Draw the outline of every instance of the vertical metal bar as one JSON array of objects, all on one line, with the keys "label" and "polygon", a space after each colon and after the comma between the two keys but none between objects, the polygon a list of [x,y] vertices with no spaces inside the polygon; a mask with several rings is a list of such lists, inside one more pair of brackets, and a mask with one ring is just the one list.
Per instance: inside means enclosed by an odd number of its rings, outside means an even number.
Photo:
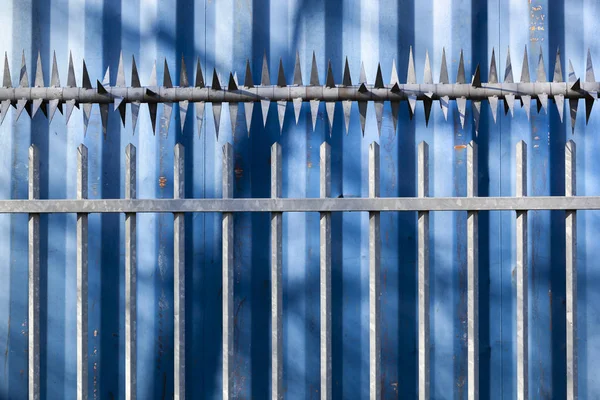
[{"label": "vertical metal bar", "polygon": [[[320,215],[320,357],[321,379],[321,400],[331,400],[332,396],[332,363],[331,340],[331,212],[322,212]],[[330,156],[331,152],[329,143],[323,142],[320,148],[320,198],[327,198],[331,196],[331,163]]]},{"label": "vertical metal bar", "polygon": [[[137,264],[136,255],[136,213],[125,213],[125,296],[126,300],[125,321],[125,389],[126,398],[132,400],[136,399],[137,387],[137,370],[136,351],[137,347],[136,338],[137,302],[136,268]],[[126,148],[126,162],[125,195],[126,199],[136,199],[136,147],[129,143]]]},{"label": "vertical metal bar", "polygon": [[[39,214],[29,214],[28,241],[29,241],[28,262],[28,294],[29,298],[28,315],[28,328],[29,344],[28,353],[29,363],[28,367],[29,389],[29,400],[40,400],[40,330],[39,326],[40,320],[39,314],[40,302],[39,296],[40,286],[40,256],[39,251],[40,237],[39,224],[40,218]],[[39,182],[39,161],[38,150],[35,145],[31,145],[29,149],[29,164],[28,197],[30,200],[39,199],[40,195]]]},{"label": "vertical metal bar", "polygon": [[[478,212],[474,211],[468,211],[467,224],[467,234],[468,238],[467,249],[467,268],[468,312],[468,396],[469,400],[475,400],[479,399],[479,347],[478,282]],[[477,144],[471,141],[467,148],[467,197],[476,197],[478,192]]]},{"label": "vertical metal bar", "polygon": [[[370,396],[371,400],[379,400],[381,397],[381,364],[380,327],[381,323],[380,304],[380,212],[369,212],[369,281],[370,333],[369,337],[370,343]],[[379,146],[375,141],[370,145],[369,152],[369,197],[374,198],[379,196],[379,168],[380,164],[379,157]]]},{"label": "vertical metal bar", "polygon": [[[185,213],[175,213],[174,216],[174,347],[175,351],[174,362],[174,384],[175,388],[174,399],[185,399],[185,347],[186,343],[185,338]],[[174,152],[174,199],[181,199],[185,198],[185,151],[183,144],[178,143],[175,147]]]},{"label": "vertical metal bar", "polygon": [[[429,358],[430,322],[429,303],[430,305],[429,290],[429,212],[418,212],[418,306],[419,330],[418,334],[419,364],[419,399],[426,400],[430,398],[430,363]],[[418,197],[429,197],[429,148],[427,142],[420,142],[418,149]]]},{"label": "vertical metal bar", "polygon": [[[283,363],[282,344],[283,339],[282,324],[282,213],[274,211],[271,215],[271,250],[272,254],[271,263],[271,297],[272,305],[271,328],[272,336],[271,340],[272,350],[272,399],[283,399],[282,380]],[[277,198],[281,197],[282,191],[282,151],[280,143],[274,143],[271,148],[271,198]]]},{"label": "vertical metal bar", "polygon": [[[520,400],[528,400],[528,234],[527,211],[517,211],[516,222],[516,255],[517,259],[516,272],[517,300],[517,398]],[[522,197],[527,196],[527,146],[524,141],[520,141],[516,147],[516,197]]]},{"label": "vertical metal bar", "polygon": [[[233,320],[234,280],[233,282],[234,251],[233,213],[223,213],[222,218],[222,255],[223,315],[223,362],[223,399],[227,400],[234,397],[233,390],[233,337],[234,333]],[[228,143],[223,146],[223,157],[222,198],[233,198],[233,149],[231,144]]]},{"label": "vertical metal bar", "polygon": [[[77,310],[77,400],[85,400],[88,398],[88,213],[78,213],[76,233],[77,237]],[[81,143],[78,149],[77,199],[88,199],[88,148]]]},{"label": "vertical metal bar", "polygon": [[[575,210],[567,210],[565,218],[566,226],[566,295],[567,361],[567,399],[572,400],[578,398],[578,366],[577,343],[577,219]],[[565,188],[565,196],[576,196],[576,144],[570,139],[565,146],[565,171],[566,175]]]}]

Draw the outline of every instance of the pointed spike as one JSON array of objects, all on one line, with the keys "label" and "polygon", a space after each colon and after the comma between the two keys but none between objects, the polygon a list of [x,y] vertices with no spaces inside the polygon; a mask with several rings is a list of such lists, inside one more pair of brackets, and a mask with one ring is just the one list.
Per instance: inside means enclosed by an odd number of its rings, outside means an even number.
[{"label": "pointed spike", "polygon": [[358,101],[359,114],[362,133],[363,137],[365,132],[366,122],[367,106],[367,102],[365,101]]},{"label": "pointed spike", "polygon": [[448,84],[449,82],[449,78],[447,64],[446,59],[445,48],[443,48],[442,54],[442,58],[440,72],[440,76],[439,83],[444,84]]},{"label": "pointed spike", "polygon": [[[91,103],[87,103],[82,105],[83,114],[84,122],[84,137],[86,134],[90,119],[92,109],[92,105]],[[45,107],[42,107],[43,112],[44,111]]]},{"label": "pointed spike", "polygon": [[466,98],[464,97],[459,97],[461,98],[456,98],[457,107],[458,107],[459,116],[461,124],[461,128],[465,129],[464,128],[465,119],[466,115]]},{"label": "pointed spike", "polygon": [[170,125],[173,107],[173,103],[164,103],[163,106],[163,113],[161,118],[160,131],[160,133],[164,136],[162,137],[167,137],[169,132]]},{"label": "pointed spike", "polygon": [[237,72],[234,72],[233,77],[235,83],[238,88],[239,86],[237,74]]},{"label": "pointed spike", "polygon": [[423,100],[424,112],[426,125],[427,127],[430,119],[430,117],[431,111],[433,103],[432,99],[430,98],[426,98]]},{"label": "pointed spike", "polygon": [[229,80],[228,85],[228,91],[234,91],[238,90],[238,87],[236,83],[232,73],[230,72]]},{"label": "pointed spike", "polygon": [[547,79],[544,62],[542,49],[540,46],[540,52],[538,61],[537,74],[536,81],[539,82],[544,82],[544,84],[547,80]]},{"label": "pointed spike", "polygon": [[250,63],[248,59],[247,60],[246,66],[245,81],[244,86],[248,88],[250,88],[254,87],[250,65]]},{"label": "pointed spike", "polygon": [[349,67],[348,58],[346,57],[344,70],[342,86],[352,86],[351,76]]},{"label": "pointed spike", "polygon": [[287,86],[285,78],[285,75],[283,67],[282,59],[280,58],[279,68],[278,72],[277,85],[279,87],[285,87]]},{"label": "pointed spike", "polygon": [[122,97],[115,97],[114,100],[114,110],[116,110],[120,107],[124,100],[124,98]]},{"label": "pointed spike", "polygon": [[[39,51],[38,53],[36,71],[35,84],[34,82],[35,87],[45,87],[43,72],[41,57],[41,55]],[[85,68],[85,61],[84,63],[84,70]],[[88,76],[88,80],[89,82],[89,78]]]},{"label": "pointed spike", "polygon": [[524,83],[528,83],[531,81],[529,68],[528,57],[527,46],[525,46],[524,53],[523,63],[522,65],[521,82]]},{"label": "pointed spike", "polygon": [[133,57],[132,55],[132,69],[131,86],[135,88],[140,88],[141,84],[134,55]]},{"label": "pointed spike", "polygon": [[490,64],[488,83],[498,83],[498,79],[496,63],[495,54],[495,50],[493,47],[492,52],[492,54]]},{"label": "pointed spike", "polygon": [[415,115],[416,109],[417,96],[415,95],[409,95],[408,98],[409,108],[411,120],[413,115]]},{"label": "pointed spike", "polygon": [[59,101],[58,99],[54,99],[49,101],[49,121],[52,122],[53,118],[59,103]]},{"label": "pointed spike", "polygon": [[166,88],[172,88],[173,86],[168,65],[166,58],[165,57],[164,64],[163,84],[163,86]]},{"label": "pointed spike", "polygon": [[102,83],[102,85],[106,86],[110,86],[110,67],[107,67]]},{"label": "pointed spike", "polygon": [[426,51],[425,59],[424,74],[424,81],[423,79],[424,84],[433,84],[433,80],[432,73],[428,51]]},{"label": "pointed spike", "polygon": [[51,81],[50,86],[53,87],[61,87],[60,82],[58,70],[56,57],[56,53],[54,51],[53,60],[52,70],[51,77]]},{"label": "pointed spike", "polygon": [[514,117],[514,108],[515,96],[511,94],[506,94],[505,97],[505,107],[508,107],[508,109],[511,113],[511,116]]},{"label": "pointed spike", "polygon": [[238,103],[229,103],[229,110],[231,126],[232,137],[235,137],[236,130],[237,126],[238,110]]},{"label": "pointed spike", "polygon": [[189,100],[179,101],[179,106],[180,122],[181,130],[183,133],[185,125],[189,106]]},{"label": "pointed spike", "polygon": [[330,129],[330,136],[331,136],[333,129],[334,118],[335,106],[335,102],[326,102],[326,110],[328,118]]},{"label": "pointed spike", "polygon": [[270,78],[268,65],[266,51],[265,51],[263,59],[262,71],[261,80],[261,85],[264,86],[270,86]]},{"label": "pointed spike", "polygon": [[247,102],[245,103],[244,104],[244,108],[248,137],[250,136],[251,124],[254,105],[254,103],[252,102]]},{"label": "pointed spike", "polygon": [[148,107],[151,121],[152,128],[154,135],[156,134],[156,130],[157,112],[157,108],[158,104],[156,103],[148,103]]},{"label": "pointed spike", "polygon": [[575,91],[579,91],[581,90],[580,79],[578,79],[572,84],[571,89]]},{"label": "pointed spike", "polygon": [[195,104],[196,113],[196,117],[198,132],[198,137],[201,137],[203,119],[204,115],[205,106],[205,102],[198,102],[196,103]]},{"label": "pointed spike", "polygon": [[576,119],[577,115],[577,111],[579,100],[580,99],[575,98],[571,98],[569,99],[569,103],[571,122],[572,134],[574,134]]},{"label": "pointed spike", "polygon": [[261,109],[263,120],[263,124],[265,128],[266,126],[269,108],[270,106],[270,100],[266,99],[262,99],[261,102]]},{"label": "pointed spike", "polygon": [[278,117],[280,129],[280,134],[282,134],[285,117],[285,114],[287,106],[287,101],[283,100],[279,100],[281,101],[277,101],[277,105]]},{"label": "pointed spike", "polygon": [[148,87],[150,87],[154,88],[158,86],[157,76],[156,61],[153,64],[153,69],[152,67],[151,75],[149,81]]},{"label": "pointed spike", "polygon": [[475,73],[472,78],[471,85],[472,87],[479,88],[482,86],[481,81],[480,72],[480,68],[479,63],[476,67]]},{"label": "pointed spike", "polygon": [[383,108],[384,104],[383,101],[375,101],[374,104],[376,118],[378,131],[378,136],[381,136],[381,132],[383,117]]},{"label": "pointed spike", "polygon": [[360,74],[359,83],[364,84],[366,85],[367,81],[366,74],[363,61],[362,63],[361,61],[361,69]]},{"label": "pointed spike", "polygon": [[2,101],[0,109],[0,116],[1,120],[0,121],[0,125],[2,124],[8,112],[9,108],[11,104],[11,100],[6,100]]},{"label": "pointed spike", "polygon": [[492,115],[495,124],[497,121],[498,99],[498,97],[496,96],[490,96],[492,97],[488,97],[488,99]]},{"label": "pointed spike", "polygon": [[138,119],[139,117],[140,103],[138,102],[132,102],[131,105],[132,126],[132,134],[135,135],[136,128]]},{"label": "pointed spike", "polygon": [[595,75],[594,73],[592,60],[590,50],[588,47],[587,57],[586,68],[586,76],[585,81],[588,82],[595,82]]},{"label": "pointed spike", "polygon": [[317,65],[315,52],[313,50],[312,64],[311,68],[310,83],[311,86],[317,86],[320,84],[319,81],[318,70]]},{"label": "pointed spike", "polygon": [[296,124],[298,124],[301,111],[302,105],[303,102],[301,98],[297,98],[293,99],[293,105],[295,117]]},{"label": "pointed spike", "polygon": [[331,60],[329,60],[328,65],[328,67],[326,79],[326,87],[329,88],[335,88],[335,85],[332,71]]},{"label": "pointed spike", "polygon": [[554,95],[554,98],[561,123],[563,122],[564,106],[564,96],[562,95]]},{"label": "pointed spike", "polygon": [[409,58],[408,62],[407,79],[406,83],[409,84],[417,84],[414,60],[412,49],[412,46],[410,46],[409,49]]},{"label": "pointed spike", "polygon": [[181,61],[180,74],[180,87],[189,87],[189,82],[185,60],[185,59],[182,53]]},{"label": "pointed spike", "polygon": [[528,120],[530,120],[531,97],[530,95],[522,95],[521,98],[522,106],[526,114]]},{"label": "pointed spike", "polygon": [[101,117],[102,129],[104,137],[106,138],[107,134],[108,122],[108,104],[99,104],[100,111]]},{"label": "pointed spike", "polygon": [[216,69],[213,69],[213,76],[211,88],[214,90],[222,90],[221,84],[220,84],[218,76],[216,72]]},{"label": "pointed spike", "polygon": [[[391,89],[391,92],[394,93],[400,93],[401,89],[400,91],[399,85],[398,83],[394,83]],[[365,86],[365,90],[366,92],[366,88]]]},{"label": "pointed spike", "polygon": [[197,62],[196,75],[195,86],[196,87],[201,88],[205,88],[205,84],[200,60],[198,57]]},{"label": "pointed spike", "polygon": [[381,69],[381,67],[379,63],[378,65],[375,82],[374,87],[374,88],[379,89],[383,88],[385,87],[383,81]]},{"label": "pointed spike", "polygon": [[[90,79],[85,61],[86,60],[83,60],[82,75],[82,88],[87,89],[92,89],[92,85]],[[42,86],[43,84],[43,76],[41,80]],[[36,86],[38,85],[37,82],[37,77],[36,80]]]},{"label": "pointed spike", "polygon": [[466,83],[465,72],[463,50],[461,49],[458,69],[456,81],[457,84],[464,84]]},{"label": "pointed spike", "polygon": [[511,58],[510,53],[510,46],[507,51],[506,63],[504,79],[504,83],[514,83]]},{"label": "pointed spike", "polygon": [[563,76],[561,63],[560,56],[560,51],[558,48],[557,51],[555,64],[554,71],[553,82],[563,82]]},{"label": "pointed spike", "polygon": [[104,86],[103,85],[103,84],[98,81],[97,82],[97,90],[99,94],[108,94],[108,92]]},{"label": "pointed spike", "polygon": [[368,90],[365,84],[366,83],[361,83],[358,90],[359,90],[360,93],[364,93],[368,92]]},{"label": "pointed spike", "polygon": [[445,120],[447,121],[448,116],[449,104],[449,96],[441,96],[440,99],[440,106],[442,110]]},{"label": "pointed spike", "polygon": [[215,127],[216,137],[217,141],[219,136],[220,123],[221,111],[222,107],[222,103],[212,103],[213,114]]},{"label": "pointed spike", "polygon": [[479,100],[476,100],[472,101],[472,106],[474,123],[476,136],[478,136],[480,119],[481,109],[481,101]]},{"label": "pointed spike", "polygon": [[19,86],[22,88],[29,87],[28,74],[27,76],[26,63],[24,50],[22,56],[22,61],[20,73]]},{"label": "pointed spike", "polygon": [[303,85],[301,67],[300,59],[299,54],[300,53],[296,52],[296,57],[294,70],[293,85],[301,86]]},{"label": "pointed spike", "polygon": [[27,100],[25,99],[19,99],[17,102],[16,120],[17,122],[19,118],[22,113],[23,109],[24,110],[27,103]]},{"label": "pointed spike", "polygon": [[568,80],[568,82],[572,85],[570,85],[572,90],[579,90],[580,88],[580,83],[579,79],[577,79],[571,60],[569,59]]},{"label": "pointed spike", "polygon": [[75,106],[75,100],[69,100],[67,101],[66,102],[66,110],[65,115],[66,123],[67,125],[69,121],[72,114],[72,112]]},{"label": "pointed spike", "polygon": [[347,135],[349,131],[349,127],[351,112],[352,102],[348,100],[344,100],[346,101],[342,101],[343,112],[346,131]]},{"label": "pointed spike", "polygon": [[319,104],[320,104],[319,100],[310,100],[310,105],[312,122],[313,132],[315,131],[318,114]]},{"label": "pointed spike", "polygon": [[[7,54],[5,51],[5,61],[4,70],[3,87],[7,88],[11,88],[12,86],[12,82]],[[3,114],[3,118],[4,116],[6,114]]]},{"label": "pointed spike", "polygon": [[538,94],[538,114],[540,110],[540,107],[543,108],[547,115],[548,109],[548,95],[544,93],[542,94]]},{"label": "pointed spike", "polygon": [[35,116],[43,102],[43,100],[41,99],[35,99],[34,101],[33,99],[32,113],[31,118],[35,117]]},{"label": "pointed spike", "polygon": [[594,99],[592,97],[586,96],[588,97],[585,97],[586,118],[586,126],[589,122],[589,120],[594,103]]},{"label": "pointed spike", "polygon": [[119,59],[118,68],[117,72],[116,87],[125,87],[126,83],[124,69],[123,55],[122,51],[121,51]]}]

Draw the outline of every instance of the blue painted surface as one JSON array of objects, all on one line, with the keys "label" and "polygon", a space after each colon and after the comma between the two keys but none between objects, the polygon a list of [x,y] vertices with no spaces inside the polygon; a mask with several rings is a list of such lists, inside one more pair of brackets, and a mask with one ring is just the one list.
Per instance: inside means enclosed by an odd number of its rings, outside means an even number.
[{"label": "blue painted surface", "polygon": [[[395,59],[401,81],[406,78],[409,46],[414,48],[418,80],[422,82],[425,50],[429,50],[435,82],[438,78],[442,48],[446,49],[451,80],[457,75],[459,49],[463,48],[468,77],[479,62],[486,77],[493,47],[502,80],[507,50],[510,45],[515,81],[520,78],[523,46],[528,45],[531,76],[535,79],[539,46],[543,49],[548,78],[559,46],[565,72],[570,58],[578,75],[583,76],[588,46],[600,64],[600,45],[595,41],[600,7],[594,0],[422,0],[357,0],[335,1],[299,0],[4,0],[0,17],[0,48],[8,53],[14,85],[17,81],[22,50],[32,83],[38,49],[42,54],[45,82],[49,82],[52,51],[56,51],[61,78],[65,83],[69,50],[73,53],[78,84],[81,78],[81,59],[85,58],[92,79],[101,78],[108,66],[114,84],[120,50],[124,52],[127,79],[130,83],[130,56],[134,54],[144,84],[156,59],[160,83],[166,56],[174,82],[178,82],[182,54],[192,78],[198,55],[208,84],[215,66],[223,83],[232,69],[243,83],[246,58],[251,60],[254,82],[259,82],[263,54],[267,54],[273,82],[280,58],[290,83],[297,49],[300,53],[304,82],[308,82],[312,50],[316,52],[321,82],[330,59],[338,82],[347,55],[354,83],[358,82],[361,60],[371,83],[379,60],[387,83]],[[51,124],[40,114],[31,121],[9,115],[0,129],[0,198],[27,197],[27,147],[33,142],[40,148],[42,198],[75,198],[77,144],[89,146],[89,198],[123,197],[125,146],[131,142],[138,148],[138,197],[170,198],[173,190],[173,146],[180,141],[186,148],[186,196],[200,198],[221,197],[221,145],[232,141],[235,152],[235,197],[269,197],[270,145],[278,140],[283,145],[284,197],[318,197],[319,145],[325,140],[332,145],[332,196],[366,196],[368,144],[374,140],[381,144],[381,196],[414,196],[416,192],[416,147],[423,139],[430,144],[431,196],[465,196],[466,144],[473,138],[479,143],[480,196],[514,196],[515,144],[523,138],[529,145],[530,195],[560,195],[564,193],[564,142],[572,137],[578,145],[578,194],[600,195],[597,132],[600,122],[597,109],[586,128],[582,104],[573,137],[569,120],[562,125],[552,101],[548,115],[534,113],[530,122],[519,108],[512,120],[500,111],[496,125],[484,103],[479,135],[475,137],[469,107],[464,130],[453,105],[446,123],[436,102],[428,128],[419,102],[415,121],[409,121],[406,103],[402,105],[398,132],[394,134],[389,105],[385,106],[383,130],[378,138],[373,105],[369,105],[365,138],[361,136],[357,110],[354,104],[349,135],[345,135],[341,105],[337,105],[333,131],[330,137],[325,107],[320,106],[316,132],[312,132],[309,106],[305,104],[297,127],[289,104],[283,134],[279,136],[276,104],[270,106],[266,129],[258,105],[254,110],[251,136],[246,135],[244,118],[240,116],[235,137],[231,131],[228,108],[224,105],[218,141],[209,104],[200,137],[196,136],[195,115],[189,115],[182,133],[177,105],[167,133],[162,120],[154,137],[145,105],[133,136],[129,111],[126,128],[121,128],[117,114],[111,113],[108,136],[104,139],[96,106],[85,138],[80,110],[75,111],[67,128],[59,114]],[[514,214],[507,212],[487,212],[480,215],[480,329],[481,391],[484,398],[513,399],[516,391]],[[563,398],[565,394],[565,334],[564,223],[560,212],[531,212],[530,219],[530,391],[532,398]],[[365,398],[368,394],[368,219],[363,213],[333,215],[333,381],[335,398]],[[431,225],[432,398],[466,398],[466,213],[432,213]],[[143,214],[138,217],[138,398],[171,398],[173,391],[173,319],[172,216]],[[288,398],[316,398],[319,393],[318,214],[290,214],[284,216],[284,386]],[[268,398],[270,383],[270,315],[268,215],[240,214],[235,218],[235,392],[239,398]],[[383,397],[414,398],[417,392],[416,311],[416,215],[412,213],[382,214]],[[90,216],[89,385],[93,398],[124,398],[124,335],[123,216]],[[221,397],[221,288],[220,215],[187,215],[187,394],[194,399]],[[75,399],[76,373],[75,216],[50,215],[41,219],[42,310],[42,397]],[[21,399],[27,394],[27,217],[1,215],[0,220],[0,344],[4,349],[0,366],[0,398]],[[599,398],[600,308],[597,235],[600,213],[582,212],[578,220],[580,398]]]}]

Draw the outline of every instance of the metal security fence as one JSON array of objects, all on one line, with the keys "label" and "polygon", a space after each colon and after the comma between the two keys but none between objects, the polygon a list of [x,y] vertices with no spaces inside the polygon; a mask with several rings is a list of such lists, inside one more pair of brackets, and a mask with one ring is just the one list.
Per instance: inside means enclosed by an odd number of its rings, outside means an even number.
[{"label": "metal security fence", "polygon": [[479,399],[479,381],[478,216],[480,211],[514,211],[516,215],[516,256],[517,322],[516,326],[518,399],[528,399],[528,239],[527,232],[528,212],[532,210],[565,210],[566,267],[567,387],[569,400],[577,398],[577,349],[576,300],[577,296],[576,219],[578,210],[600,210],[600,197],[576,197],[575,142],[569,141],[565,148],[565,196],[527,197],[527,146],[522,140],[516,147],[516,197],[478,197],[477,145],[472,141],[467,147],[467,197],[429,198],[429,152],[427,142],[418,144],[418,198],[382,198],[379,193],[380,175],[379,145],[374,142],[369,147],[368,172],[368,198],[331,198],[331,168],[330,145],[324,142],[320,148],[320,198],[282,198],[282,153],[280,144],[276,143],[271,147],[271,198],[233,198],[234,177],[232,144],[223,145],[222,199],[184,199],[185,148],[179,143],[174,148],[174,199],[138,199],[136,195],[136,148],[130,143],[126,148],[125,199],[88,200],[88,150],[83,144],[78,147],[77,200],[40,200],[39,181],[40,172],[38,150],[32,145],[29,150],[29,198],[25,200],[0,200],[0,213],[29,213],[29,399],[40,399],[40,213],[77,213],[77,398],[88,398],[88,215],[94,213],[125,213],[125,392],[128,399],[136,399],[136,217],[138,213],[174,213],[174,367],[175,399],[185,399],[186,376],[185,265],[185,213],[222,213],[222,323],[223,399],[233,398],[234,314],[233,302],[234,286],[234,214],[244,212],[271,212],[271,247],[272,399],[284,398],[282,383],[283,356],[282,311],[282,234],[283,212],[320,212],[320,397],[329,400],[332,396],[331,259],[332,239],[331,212],[369,212],[369,328],[370,398],[381,399],[381,258],[380,213],[404,211],[418,212],[418,376],[419,398],[430,398],[430,346],[429,259],[430,249],[429,218],[432,211],[467,211],[468,351],[468,399]]}]

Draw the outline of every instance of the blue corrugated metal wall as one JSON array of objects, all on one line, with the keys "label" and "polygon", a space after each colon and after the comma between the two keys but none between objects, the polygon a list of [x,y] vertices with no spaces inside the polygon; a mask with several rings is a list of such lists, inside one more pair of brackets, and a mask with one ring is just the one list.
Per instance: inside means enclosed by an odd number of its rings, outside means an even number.
[{"label": "blue corrugated metal wall", "polygon": [[[66,78],[68,54],[72,49],[79,84],[83,57],[93,78],[101,78],[109,65],[114,83],[120,50],[128,61],[134,53],[144,84],[156,58],[160,77],[165,56],[177,83],[181,54],[190,67],[199,55],[206,76],[215,66],[223,77],[232,69],[242,80],[245,60],[250,58],[256,82],[265,50],[274,77],[280,56],[290,82],[296,50],[300,52],[305,81],[314,49],[322,81],[330,58],[338,81],[346,54],[355,80],[363,60],[369,82],[373,82],[379,60],[387,82],[395,58],[402,81],[406,75],[409,45],[415,49],[418,80],[422,79],[425,50],[429,50],[436,82],[443,47],[447,50],[451,75],[455,76],[460,48],[464,49],[467,75],[480,63],[485,77],[494,46],[500,71],[504,70],[507,46],[511,48],[515,79],[520,76],[523,46],[528,45],[533,79],[539,46],[543,49],[548,70],[552,67],[557,46],[582,76],[588,46],[600,67],[600,46],[596,39],[600,7],[596,0],[171,0],[1,0],[0,49],[8,52],[15,85],[23,50],[30,75],[39,49],[48,83],[52,53],[55,49],[62,78]],[[313,133],[306,103],[296,127],[290,105],[281,137],[273,104],[265,129],[256,108],[249,139],[241,119],[234,139],[230,130],[228,109],[224,108],[221,133],[217,141],[209,105],[200,139],[192,132],[193,117],[189,115],[185,131],[180,131],[177,111],[168,131],[153,136],[147,112],[142,113],[134,136],[128,114],[127,128],[121,128],[117,114],[111,114],[107,139],[103,139],[97,107],[85,138],[80,110],[75,112],[67,128],[59,115],[50,125],[40,112],[32,122],[9,115],[0,129],[0,199],[27,198],[27,147],[33,142],[40,148],[42,199],[75,198],[77,144],[82,142],[89,148],[90,198],[117,198],[123,195],[124,147],[131,142],[138,147],[138,197],[143,198],[172,198],[173,145],[178,141],[186,145],[186,197],[220,197],[222,144],[231,140],[235,147],[235,197],[269,197],[270,146],[275,140],[283,143],[284,197],[318,197],[318,145],[325,139],[332,145],[332,196],[367,196],[366,173],[368,143],[375,140],[381,144],[381,196],[416,196],[416,144],[425,139],[431,146],[432,196],[465,196],[466,144],[475,136],[470,122],[461,130],[457,110],[452,106],[447,123],[436,106],[427,129],[420,104],[415,122],[410,120],[404,103],[398,133],[394,134],[388,104],[380,138],[371,104],[364,140],[354,107],[349,136],[344,134],[341,107],[337,104],[334,129],[330,137],[323,104]],[[514,216],[511,212],[484,212],[480,217],[481,398],[513,399],[516,391]],[[560,212],[530,212],[530,393],[533,398],[565,397],[565,334],[564,221]],[[366,398],[368,394],[368,250],[366,214],[354,213],[333,216],[333,390],[335,398]],[[466,398],[466,213],[432,213],[431,224],[432,398]],[[138,220],[138,398],[171,398],[173,391],[172,215],[139,215]],[[415,398],[417,390],[416,313],[416,215],[412,213],[382,214],[382,331],[383,392],[385,398]],[[284,385],[289,399],[319,397],[318,314],[318,214],[287,214],[284,218]],[[269,397],[270,313],[268,215],[237,215],[235,222],[235,392],[241,399]],[[50,215],[41,219],[42,284],[41,367],[43,396],[50,399],[74,399],[76,384],[76,349],[75,215]],[[89,325],[90,390],[97,399],[124,398],[124,334],[123,217],[118,215],[90,216]],[[187,250],[187,394],[194,399],[221,397],[221,296],[220,215],[188,215]],[[515,143],[523,138],[530,146],[530,195],[562,195],[564,190],[564,142],[570,135],[570,124],[561,125],[554,104],[548,114],[535,115],[529,123],[520,109],[513,120],[502,115],[496,125],[485,106],[478,141],[481,196],[514,196]],[[27,392],[27,217],[0,215],[0,265],[0,398],[23,399]],[[582,212],[578,223],[580,398],[600,398],[599,364],[600,344],[600,280],[597,212]],[[599,113],[595,111],[586,129],[581,111],[573,139],[578,143],[578,195],[600,195],[598,144]]]}]

